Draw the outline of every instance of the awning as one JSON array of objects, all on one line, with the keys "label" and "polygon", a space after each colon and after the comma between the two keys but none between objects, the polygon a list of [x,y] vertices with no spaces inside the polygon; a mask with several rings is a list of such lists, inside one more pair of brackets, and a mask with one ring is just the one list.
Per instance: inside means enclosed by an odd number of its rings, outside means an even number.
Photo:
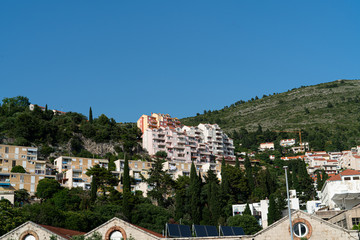
[{"label": "awning", "polygon": [[333,201],[348,200],[360,199],[360,192],[355,193],[351,193],[347,192],[345,193],[338,193],[334,194],[334,196],[332,198]]},{"label": "awning", "polygon": [[12,184],[8,183],[0,182],[0,186],[10,186]]}]

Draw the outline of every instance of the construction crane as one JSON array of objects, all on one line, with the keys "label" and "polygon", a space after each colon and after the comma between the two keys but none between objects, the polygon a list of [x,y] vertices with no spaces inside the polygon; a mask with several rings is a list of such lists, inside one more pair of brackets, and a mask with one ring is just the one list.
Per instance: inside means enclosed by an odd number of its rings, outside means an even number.
[{"label": "construction crane", "polygon": [[302,140],[301,135],[302,131],[300,128],[299,130],[284,131],[276,130],[272,131],[275,132],[283,132],[294,133],[298,133],[299,135],[300,148],[302,152],[304,146],[302,144]]}]

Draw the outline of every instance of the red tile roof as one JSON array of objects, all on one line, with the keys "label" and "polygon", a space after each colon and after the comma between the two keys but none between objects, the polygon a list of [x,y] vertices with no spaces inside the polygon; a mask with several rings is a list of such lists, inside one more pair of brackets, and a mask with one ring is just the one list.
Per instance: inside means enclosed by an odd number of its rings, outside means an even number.
[{"label": "red tile roof", "polygon": [[360,171],[349,169],[347,169],[342,172],[329,178],[327,181],[337,181],[341,180],[341,176],[359,175],[360,175]]},{"label": "red tile roof", "polygon": [[41,226],[58,235],[67,239],[71,239],[72,236],[80,235],[84,235],[86,233],[84,232],[83,232],[67,229],[56,227],[46,225],[38,224]]},{"label": "red tile roof", "polygon": [[165,238],[165,236],[162,236],[164,235],[158,233],[145,228],[139,226],[134,224],[131,224],[134,226],[138,228],[143,230],[144,231],[149,233],[159,238]]},{"label": "red tile roof", "polygon": [[356,175],[360,175],[360,171],[349,169],[347,169],[340,173],[341,176]]}]

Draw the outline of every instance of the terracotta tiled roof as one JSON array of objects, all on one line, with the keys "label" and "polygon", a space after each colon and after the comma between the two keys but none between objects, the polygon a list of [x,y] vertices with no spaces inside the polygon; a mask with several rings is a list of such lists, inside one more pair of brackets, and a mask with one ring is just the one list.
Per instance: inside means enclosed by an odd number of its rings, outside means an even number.
[{"label": "terracotta tiled roof", "polygon": [[341,180],[341,176],[359,175],[360,175],[360,171],[349,169],[347,169],[342,172],[329,178],[327,181],[337,181]]},{"label": "terracotta tiled roof", "polygon": [[340,173],[341,176],[354,175],[360,175],[360,171],[349,169],[347,169]]},{"label": "terracotta tiled roof", "polygon": [[134,224],[131,224],[134,226],[155,236],[161,238],[165,238],[165,236],[162,236],[164,235],[158,233],[145,228],[139,226]]},{"label": "terracotta tiled roof", "polygon": [[340,181],[341,180],[341,176],[339,175],[335,175],[331,177],[326,181]]},{"label": "terracotta tiled roof", "polygon": [[78,231],[72,230],[56,227],[46,225],[38,224],[41,226],[58,235],[67,239],[69,239],[73,236],[79,235],[83,235],[85,234],[84,232],[80,232]]}]

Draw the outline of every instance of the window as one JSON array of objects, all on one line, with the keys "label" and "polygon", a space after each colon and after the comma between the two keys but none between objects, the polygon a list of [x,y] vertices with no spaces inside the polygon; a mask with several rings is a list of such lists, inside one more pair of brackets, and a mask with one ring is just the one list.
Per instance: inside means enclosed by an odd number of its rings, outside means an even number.
[{"label": "window", "polygon": [[351,177],[344,177],[345,182],[346,181],[351,180]]},{"label": "window", "polygon": [[353,177],[353,180],[359,180],[359,177]]},{"label": "window", "polygon": [[360,221],[360,218],[352,218],[352,225],[359,225]]},{"label": "window", "polygon": [[30,235],[25,236],[24,240],[36,240],[36,238],[32,235],[28,234]]},{"label": "window", "polygon": [[307,227],[304,223],[300,222],[296,223],[293,227],[293,229],[295,236],[300,237],[298,238],[304,237],[306,236],[308,232],[308,228]]},{"label": "window", "polygon": [[5,147],[5,153],[9,153],[9,147]]}]

